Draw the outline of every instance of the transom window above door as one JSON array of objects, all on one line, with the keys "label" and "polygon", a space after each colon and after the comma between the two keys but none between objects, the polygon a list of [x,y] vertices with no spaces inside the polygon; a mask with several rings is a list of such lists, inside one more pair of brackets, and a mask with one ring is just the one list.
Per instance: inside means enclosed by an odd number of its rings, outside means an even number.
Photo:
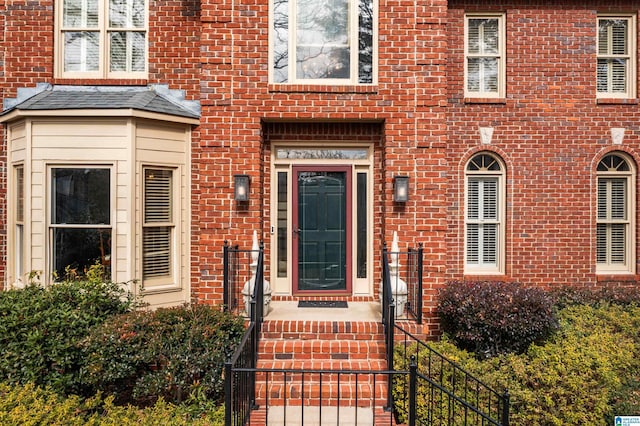
[{"label": "transom window above door", "polygon": [[371,84],[375,82],[375,63],[376,49],[374,0],[271,0],[271,47],[270,56],[271,83],[312,84]]},{"label": "transom window above door", "polygon": [[147,70],[147,5],[145,0],[62,0],[56,4],[57,26],[56,72],[58,77],[107,78],[145,78]]}]

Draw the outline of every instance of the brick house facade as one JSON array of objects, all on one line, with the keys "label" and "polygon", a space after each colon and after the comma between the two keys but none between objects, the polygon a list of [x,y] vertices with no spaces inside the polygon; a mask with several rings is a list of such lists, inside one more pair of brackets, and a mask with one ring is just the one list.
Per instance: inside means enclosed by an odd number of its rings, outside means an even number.
[{"label": "brick house facade", "polygon": [[[108,260],[114,280],[142,279],[148,299],[157,306],[192,300],[216,304],[222,303],[222,247],[225,239],[249,247],[254,229],[265,243],[268,276],[276,296],[287,300],[309,292],[295,280],[303,276],[296,241],[302,214],[301,181],[314,176],[344,179],[349,189],[338,197],[346,204],[341,235],[349,241],[337,264],[346,271],[344,288],[327,292],[356,300],[377,300],[380,277],[380,248],[397,231],[403,249],[422,243],[425,250],[425,313],[432,312],[439,287],[449,280],[474,279],[512,280],[538,286],[635,284],[638,259],[636,198],[639,143],[637,4],[631,1],[542,2],[408,1],[339,2],[349,16],[346,33],[350,57],[348,77],[307,76],[278,65],[280,17],[294,33],[293,7],[305,8],[304,2],[207,0],[129,1],[122,9],[144,14],[121,26],[105,24],[108,7],[103,1],[56,3],[0,0],[2,36],[0,90],[5,103],[2,160],[7,166],[0,177],[2,278],[8,287],[31,270],[42,270],[45,281],[65,252],[64,239],[76,232],[54,215],[68,179],[94,174],[110,187],[109,220],[78,219],[88,235],[109,235]],[[85,72],[76,61],[95,32],[100,65]],[[130,89],[150,86],[162,108],[123,100]],[[119,70],[119,55],[110,57],[106,47],[126,31],[128,71]],[[250,176],[249,202],[234,201],[234,175]],[[408,202],[393,202],[394,177],[409,176]],[[83,130],[95,124],[101,126],[98,135],[122,135],[95,145],[88,143],[97,135]],[[165,203],[174,215],[147,216],[155,202]],[[85,3],[99,5],[95,31]],[[153,248],[162,243],[161,235],[168,235],[168,258]],[[290,35],[285,51],[307,47]],[[88,104],[73,104],[80,90],[89,91]],[[146,195],[156,188],[167,191],[157,199]],[[61,93],[73,93],[68,104],[60,106]],[[114,93],[115,104],[105,102],[104,90]],[[364,40],[366,51],[352,52]]]}]

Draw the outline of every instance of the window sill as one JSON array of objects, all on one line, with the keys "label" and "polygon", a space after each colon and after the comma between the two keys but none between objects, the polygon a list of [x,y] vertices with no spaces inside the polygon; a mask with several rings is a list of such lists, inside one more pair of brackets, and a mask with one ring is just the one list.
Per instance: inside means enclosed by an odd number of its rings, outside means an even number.
[{"label": "window sill", "polygon": [[378,89],[378,85],[326,85],[292,84],[269,84],[268,89],[269,92],[298,93],[377,93]]},{"label": "window sill", "polygon": [[127,79],[115,79],[93,78],[84,78],[81,77],[77,78],[56,78],[53,82],[54,85],[83,85],[102,86],[106,85],[113,86],[146,86],[148,83],[148,79],[137,78]]},{"label": "window sill", "polygon": [[471,97],[465,97],[463,101],[466,104],[506,104],[506,98],[483,98],[477,97],[479,98]]},{"label": "window sill", "polygon": [[464,281],[494,281],[507,282],[511,281],[510,277],[509,277],[504,274],[497,272],[491,272],[483,273],[476,271],[472,271],[468,272],[465,272],[463,278]]},{"label": "window sill", "polygon": [[599,105],[639,105],[639,99],[635,98],[597,98],[595,102]]}]

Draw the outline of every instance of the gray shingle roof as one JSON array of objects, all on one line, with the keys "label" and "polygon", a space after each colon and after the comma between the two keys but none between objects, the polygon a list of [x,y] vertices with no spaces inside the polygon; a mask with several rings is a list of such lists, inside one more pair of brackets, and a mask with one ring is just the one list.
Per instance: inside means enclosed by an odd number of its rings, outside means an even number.
[{"label": "gray shingle roof", "polygon": [[48,86],[46,90],[32,92],[34,95],[24,99],[16,99],[16,103],[1,113],[5,114],[13,110],[54,110],[77,109],[132,109],[198,119],[199,114],[197,102],[180,100],[167,95],[170,91],[164,90],[165,93],[161,94],[152,87],[104,87],[96,86],[92,87],[72,86]]}]

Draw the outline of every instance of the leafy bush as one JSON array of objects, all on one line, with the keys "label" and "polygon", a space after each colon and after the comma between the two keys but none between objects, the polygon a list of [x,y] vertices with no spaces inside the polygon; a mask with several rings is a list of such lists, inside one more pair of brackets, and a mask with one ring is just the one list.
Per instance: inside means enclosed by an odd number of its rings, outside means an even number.
[{"label": "leafy bush", "polygon": [[0,380],[15,384],[33,382],[39,385],[48,386],[59,392],[77,393],[82,391],[79,372],[82,361],[82,353],[77,344],[80,340],[87,336],[90,329],[111,316],[129,311],[134,305],[133,299],[120,285],[113,283],[103,283],[96,274],[89,273],[83,280],[57,283],[47,287],[31,284],[22,289],[0,292]]},{"label": "leafy bush", "polygon": [[563,286],[552,291],[556,306],[563,307],[579,304],[595,306],[602,304],[615,304],[624,306],[629,305],[640,305],[640,287],[628,287],[610,286],[591,288],[593,287],[577,287]]},{"label": "leafy bush", "polygon": [[438,311],[444,331],[449,334],[460,347],[475,352],[478,357],[486,357],[509,352],[521,353],[527,349],[531,343],[539,341],[550,335],[557,326],[557,321],[554,314],[553,299],[544,290],[536,288],[526,288],[516,283],[494,282],[451,282],[440,292]]},{"label": "leafy bush", "polygon": [[[95,426],[107,425],[138,426],[152,425],[183,426],[191,425],[196,426],[209,426],[222,425],[224,421],[224,407],[209,405],[208,410],[202,413],[197,403],[192,404],[173,405],[160,400],[152,406],[142,409],[130,406],[114,406],[112,397],[103,398],[99,395],[84,400],[76,396],[65,398],[50,390],[37,387],[32,384],[21,386],[10,386],[6,384],[0,384],[0,424],[10,426],[10,425]],[[194,407],[197,414],[193,415]]]},{"label": "leafy bush", "polygon": [[96,328],[82,345],[86,355],[85,380],[96,389],[115,395],[117,403],[153,404],[160,396],[170,402],[182,402],[196,389],[206,397],[215,401],[220,400],[223,394],[223,364],[227,355],[231,353],[245,332],[242,319],[203,304],[176,308],[165,308],[150,312],[133,312],[109,319],[102,325]]},{"label": "leafy bush", "polygon": [[[471,353],[456,347],[445,336],[441,342],[432,344],[433,348],[459,364],[474,375],[497,390],[508,389],[511,395],[511,425],[570,425],[612,424],[613,415],[636,415],[640,406],[638,375],[640,368],[640,307],[632,306],[609,305],[603,303],[596,307],[581,305],[571,306],[558,311],[560,329],[543,345],[533,345],[523,354],[505,354],[484,360],[479,360]],[[421,355],[419,371],[426,371],[424,364],[429,359]],[[400,390],[396,390],[395,394],[402,398]]]}]

